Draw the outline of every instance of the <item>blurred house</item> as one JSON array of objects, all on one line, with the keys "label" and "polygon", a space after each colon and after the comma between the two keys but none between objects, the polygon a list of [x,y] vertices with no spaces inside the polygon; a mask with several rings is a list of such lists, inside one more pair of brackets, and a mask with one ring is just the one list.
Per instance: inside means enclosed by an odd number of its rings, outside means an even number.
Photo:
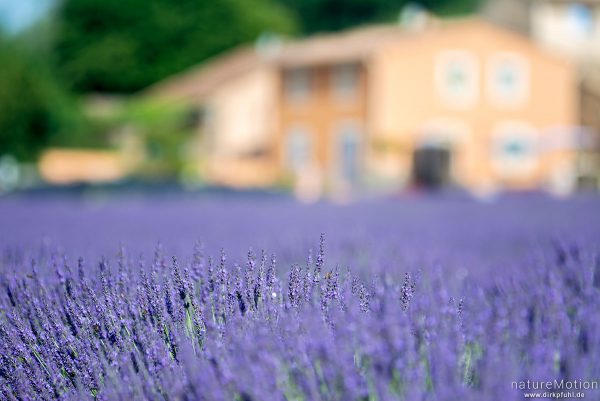
[{"label": "blurred house", "polygon": [[568,58],[577,66],[579,91],[580,114],[578,118],[581,125],[591,128],[585,134],[591,138],[582,139],[587,142],[594,142],[593,149],[581,153],[579,162],[582,184],[592,181],[591,185],[596,186],[600,184],[600,72],[600,0],[487,0],[481,10],[484,18],[505,27],[527,35],[539,46]]},{"label": "blurred house", "polygon": [[198,173],[214,183],[238,187],[272,185],[277,179],[279,173],[274,164],[272,149],[275,132],[277,128],[278,96],[278,78],[277,67],[267,55],[253,48],[242,48],[217,58],[190,71],[162,82],[151,88],[147,93],[148,97],[166,99],[170,102],[182,103],[190,106],[190,118],[194,119],[195,129],[200,140],[196,141],[193,152],[199,156]]},{"label": "blurred house", "polygon": [[261,42],[257,47],[236,50],[150,88],[146,94],[164,101],[188,104],[197,116],[198,145],[205,155],[202,165],[206,177],[211,181],[241,186],[269,185],[288,178],[294,182],[297,194],[309,198],[317,197],[323,191],[335,194],[393,190],[411,185],[424,186],[458,185],[472,190],[549,188],[561,192],[571,192],[578,179],[577,155],[583,130],[578,125],[577,77],[571,63],[539,48],[526,38],[476,19],[441,22],[421,19],[418,26],[374,26],[287,43],[271,40]]}]

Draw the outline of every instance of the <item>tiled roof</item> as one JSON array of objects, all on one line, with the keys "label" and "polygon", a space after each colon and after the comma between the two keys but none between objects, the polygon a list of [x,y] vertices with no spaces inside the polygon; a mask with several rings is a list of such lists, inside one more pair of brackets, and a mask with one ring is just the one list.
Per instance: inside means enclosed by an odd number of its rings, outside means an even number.
[{"label": "tiled roof", "polygon": [[282,43],[266,44],[262,49],[249,46],[239,48],[208,60],[199,65],[156,84],[144,91],[144,95],[154,95],[167,97],[171,99],[185,99],[191,97],[200,98],[209,93],[213,88],[243,72],[258,66],[273,63],[284,66],[299,66],[359,60],[365,58],[379,47],[402,39],[410,35],[406,30],[394,25],[384,26],[379,25],[354,29],[346,32],[317,35],[307,39]]},{"label": "tiled roof", "polygon": [[[374,52],[388,45],[425,38],[429,35],[438,35],[448,29],[492,29],[502,31],[506,34],[515,35],[476,18],[467,18],[455,20],[429,20],[428,26],[418,31],[412,31],[397,25],[384,25],[368,26],[337,33],[320,34],[306,39],[287,42],[275,42],[254,47],[249,46],[236,49],[206,61],[198,66],[167,79],[151,87],[144,92],[145,95],[155,95],[172,99],[202,98],[220,85],[244,72],[260,66],[275,65],[286,67],[297,67],[358,61],[366,59]],[[518,36],[521,39],[529,42],[526,38]]]},{"label": "tiled roof", "polygon": [[201,97],[209,93],[213,88],[239,74],[261,64],[265,59],[251,47],[245,47],[233,50],[222,55],[217,56],[189,70],[173,76],[154,85],[144,91],[144,95],[150,95],[165,96],[172,99],[185,99],[191,97]]},{"label": "tiled roof", "polygon": [[282,48],[278,59],[281,64],[285,66],[293,65],[294,66],[340,62],[359,60],[367,57],[375,50],[380,47],[406,38],[411,35],[407,30],[397,26],[392,25],[388,26],[374,26],[361,28],[339,33],[319,35],[303,40],[287,44]]}]

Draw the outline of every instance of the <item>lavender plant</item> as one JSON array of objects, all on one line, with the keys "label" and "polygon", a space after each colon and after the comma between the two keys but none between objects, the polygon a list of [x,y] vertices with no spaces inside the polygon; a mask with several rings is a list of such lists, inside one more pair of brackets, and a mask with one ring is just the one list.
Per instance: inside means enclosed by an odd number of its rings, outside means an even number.
[{"label": "lavender plant", "polygon": [[[306,245],[300,253],[271,237],[273,247],[260,252],[246,250],[245,258],[217,249],[183,236],[191,245],[187,254],[179,250],[169,253],[164,245],[154,245],[147,257],[126,246],[134,237],[113,238],[123,242],[110,253],[73,258],[79,248],[59,248],[56,243],[11,242],[6,226],[1,230],[4,249],[0,259],[0,399],[13,400],[290,400],[521,400],[524,394],[511,388],[513,380],[599,380],[600,374],[600,259],[598,245],[600,227],[581,212],[582,204],[587,213],[599,210],[596,200],[566,206],[536,199],[540,207],[556,213],[542,224],[529,209],[531,203],[502,203],[494,207],[472,204],[457,207],[479,216],[465,221],[462,227],[475,232],[419,232],[422,243],[439,245],[434,258],[424,247],[415,246],[410,258],[382,246],[407,229],[412,237],[418,224],[447,227],[448,222],[431,221],[431,215],[374,222],[371,214],[363,218],[376,244],[360,234],[334,228],[317,240],[319,233],[303,227],[299,218],[298,242]],[[303,212],[309,222],[324,218],[321,210],[276,203],[266,206],[275,216],[283,210]],[[452,213],[457,204],[449,202],[430,208],[451,221],[461,220]],[[340,228],[344,210],[323,220]],[[480,246],[473,255],[457,246],[471,241]],[[21,210],[17,204],[3,204],[0,214],[14,220],[6,210]],[[252,227],[260,232],[259,223],[273,224],[258,212]],[[79,222],[78,230],[94,230],[85,224],[90,215]],[[51,225],[34,222],[29,227],[48,229]],[[387,206],[387,213],[398,212],[397,205]],[[363,210],[364,204],[350,207],[351,211]],[[162,225],[163,235],[174,229]],[[522,216],[530,219],[529,233]],[[505,221],[514,212],[521,217]]]}]

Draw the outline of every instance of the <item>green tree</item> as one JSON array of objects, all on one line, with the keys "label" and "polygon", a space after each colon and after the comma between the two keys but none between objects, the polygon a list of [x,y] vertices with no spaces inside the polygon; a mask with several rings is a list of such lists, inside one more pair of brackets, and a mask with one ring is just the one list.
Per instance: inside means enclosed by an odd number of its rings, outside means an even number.
[{"label": "green tree", "polygon": [[420,4],[437,14],[444,16],[461,15],[471,13],[477,10],[481,4],[483,0],[420,0]]},{"label": "green tree", "polygon": [[281,4],[293,11],[297,17],[304,33],[309,33],[340,30],[363,24],[392,21],[397,19],[402,8],[409,3],[418,3],[434,13],[444,16],[469,13],[476,10],[481,0],[419,0],[415,1],[407,0],[279,0]]},{"label": "green tree", "polygon": [[340,30],[362,24],[375,22],[388,21],[397,17],[399,12],[407,1],[405,0],[279,0],[297,15],[304,33],[309,33]]},{"label": "green tree", "polygon": [[252,41],[265,31],[288,33],[294,30],[294,22],[289,13],[280,5],[268,0],[113,0],[64,0],[57,11],[58,24],[55,46],[58,67],[70,84],[78,91],[125,92],[135,91],[168,76],[200,62],[209,57],[244,42]]},{"label": "green tree", "polygon": [[0,154],[10,154],[22,161],[34,160],[41,149],[49,145],[66,145],[80,142],[84,122],[74,102],[65,92],[44,63],[34,56],[20,49],[12,42],[0,39]]}]

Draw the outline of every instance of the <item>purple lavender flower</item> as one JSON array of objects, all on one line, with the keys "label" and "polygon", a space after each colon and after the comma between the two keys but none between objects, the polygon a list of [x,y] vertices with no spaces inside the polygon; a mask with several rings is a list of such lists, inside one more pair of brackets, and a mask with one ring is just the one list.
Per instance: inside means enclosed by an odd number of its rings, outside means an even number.
[{"label": "purple lavender flower", "polygon": [[[24,203],[8,199],[0,200],[0,386],[1,400],[238,400],[432,400],[522,399],[523,393],[510,388],[514,380],[596,380],[600,377],[599,258],[600,225],[588,217],[600,212],[596,198],[561,202],[504,200],[489,206],[462,200],[419,200],[371,201],[342,207],[327,205],[301,206],[286,202],[258,203],[172,201],[127,209],[128,224],[121,223],[123,210],[119,204],[102,205],[100,214],[79,205]],[[47,232],[58,238],[38,246],[33,239],[36,232]],[[319,247],[314,257],[308,249],[322,230]],[[144,252],[152,256],[134,260],[129,256]],[[588,390],[586,398],[596,399],[598,390]],[[201,245],[195,239],[199,235],[208,240]],[[265,249],[259,255],[247,249]]]}]

